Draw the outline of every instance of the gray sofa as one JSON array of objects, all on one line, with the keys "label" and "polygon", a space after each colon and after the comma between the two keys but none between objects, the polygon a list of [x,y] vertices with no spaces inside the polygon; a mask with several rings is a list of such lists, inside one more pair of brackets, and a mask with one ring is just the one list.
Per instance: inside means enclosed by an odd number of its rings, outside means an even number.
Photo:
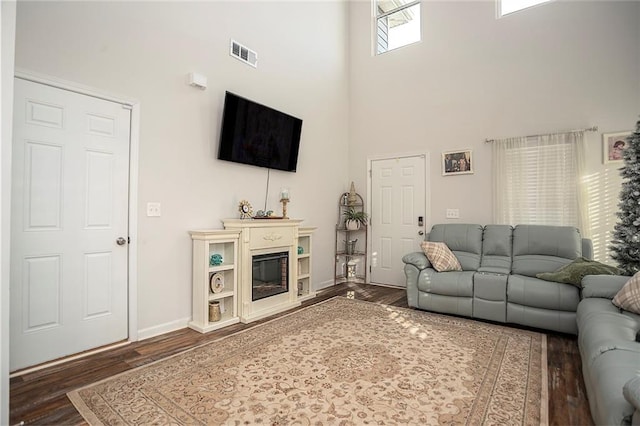
[{"label": "gray sofa", "polygon": [[451,224],[439,224],[433,226],[425,240],[445,243],[453,252],[462,266],[462,272],[436,272],[423,252],[414,252],[404,256],[408,305],[416,308],[506,323],[512,323],[577,335],[576,312],[580,298],[579,288],[568,284],[546,281],[536,278],[537,273],[552,272],[580,257],[592,258],[592,246],[590,240],[582,238],[578,230],[572,227],[527,225],[509,226],[505,225]]},{"label": "gray sofa", "polygon": [[540,272],[552,272],[580,257],[592,258],[591,241],[582,238],[576,228],[520,225],[513,228],[506,225],[444,224],[434,226],[425,239],[446,243],[459,260],[463,270],[458,272],[436,272],[422,251],[404,255],[408,305],[416,308],[500,322],[517,324],[578,335],[584,380],[593,420],[597,425],[640,425],[640,344],[634,340],[640,330],[640,316],[617,308],[610,301],[629,278],[625,276],[592,275],[582,278],[582,290],[573,285],[541,280],[535,277]]},{"label": "gray sofa", "polygon": [[583,278],[582,300],[579,304],[577,312],[577,323],[579,331],[578,341],[582,362],[583,375],[592,416],[596,424],[616,425],[627,424],[640,425],[640,343],[635,341],[636,334],[640,329],[640,316],[620,309],[613,305],[611,300],[629,278],[624,276],[604,276],[594,275]]}]

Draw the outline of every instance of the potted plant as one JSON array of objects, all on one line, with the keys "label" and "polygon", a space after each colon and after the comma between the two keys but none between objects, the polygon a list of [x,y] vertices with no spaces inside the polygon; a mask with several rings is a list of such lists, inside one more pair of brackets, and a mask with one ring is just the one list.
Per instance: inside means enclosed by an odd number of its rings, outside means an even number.
[{"label": "potted plant", "polygon": [[368,214],[353,207],[348,208],[350,209],[345,210],[343,214],[345,218],[345,226],[347,230],[356,230],[360,229],[361,225],[366,225],[368,221]]}]

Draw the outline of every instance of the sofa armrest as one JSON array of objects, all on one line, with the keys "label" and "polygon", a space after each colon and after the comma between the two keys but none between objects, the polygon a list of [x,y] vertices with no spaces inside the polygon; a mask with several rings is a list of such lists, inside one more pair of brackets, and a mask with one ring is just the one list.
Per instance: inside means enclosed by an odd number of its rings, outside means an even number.
[{"label": "sofa armrest", "polygon": [[582,257],[587,258],[585,259],[593,260],[593,244],[591,239],[587,238],[582,238]]},{"label": "sofa armrest", "polygon": [[431,264],[423,252],[413,252],[403,256],[402,260],[405,264],[409,264],[414,266],[420,270],[422,270],[431,267]]},{"label": "sofa armrest", "polygon": [[634,413],[632,417],[632,424],[634,425],[639,424],[640,420],[640,376],[636,376],[631,379],[624,384],[623,388],[623,392],[624,398],[635,408]]},{"label": "sofa armrest", "polygon": [[629,276],[611,275],[587,275],[581,280],[582,288],[582,298],[602,298],[613,299],[615,296],[630,278]]}]

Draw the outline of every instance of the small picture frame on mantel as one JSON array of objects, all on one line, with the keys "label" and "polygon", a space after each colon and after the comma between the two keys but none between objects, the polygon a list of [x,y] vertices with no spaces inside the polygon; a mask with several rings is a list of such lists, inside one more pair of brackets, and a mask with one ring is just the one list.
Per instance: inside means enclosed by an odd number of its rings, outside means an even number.
[{"label": "small picture frame on mantel", "polygon": [[446,176],[468,174],[473,174],[472,150],[458,150],[456,151],[442,152],[442,175]]},{"label": "small picture frame on mantel", "polygon": [[626,132],[608,133],[602,133],[603,147],[603,164],[620,163],[623,161],[623,152],[628,146],[627,138],[631,135],[632,131],[624,131]]}]

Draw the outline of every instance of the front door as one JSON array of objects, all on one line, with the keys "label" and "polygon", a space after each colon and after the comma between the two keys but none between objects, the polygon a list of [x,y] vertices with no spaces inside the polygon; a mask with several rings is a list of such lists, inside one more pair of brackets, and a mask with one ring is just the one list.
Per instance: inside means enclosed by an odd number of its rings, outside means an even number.
[{"label": "front door", "polygon": [[371,256],[371,283],[406,287],[402,258],[405,254],[421,250],[419,245],[423,238],[424,229],[426,222],[426,157],[422,155],[398,158],[375,160],[371,161],[371,233],[372,237]]},{"label": "front door", "polygon": [[12,371],[122,340],[128,338],[128,249],[127,245],[130,123],[130,109],[117,103],[17,78],[15,84],[12,171],[11,300],[11,318],[10,367]]}]

